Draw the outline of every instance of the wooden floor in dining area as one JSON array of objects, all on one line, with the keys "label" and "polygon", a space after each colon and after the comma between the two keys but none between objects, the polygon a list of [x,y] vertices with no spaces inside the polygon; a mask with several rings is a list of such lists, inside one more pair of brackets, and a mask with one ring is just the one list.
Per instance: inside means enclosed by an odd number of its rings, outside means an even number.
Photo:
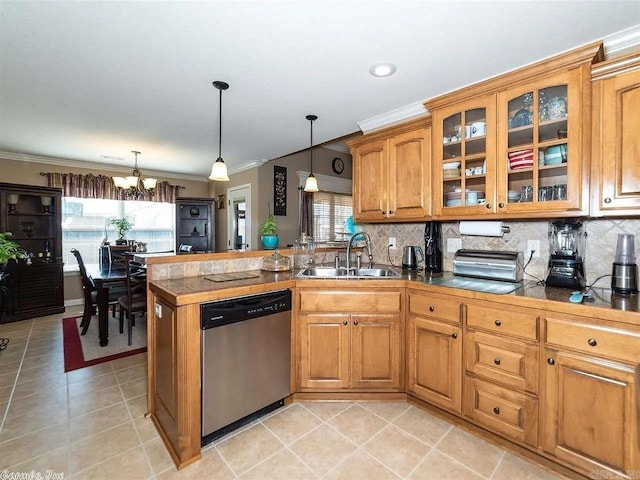
[{"label": "wooden floor in dining area", "polygon": [[72,316],[76,311],[68,308],[65,314],[0,325],[0,337],[10,338],[8,348],[0,353],[0,476],[34,471],[58,479],[276,479],[280,480],[317,479],[373,480],[384,479],[471,479],[512,480],[555,479],[559,477],[404,402],[299,402],[285,407],[205,447],[202,460],[180,471],[176,470],[151,421],[144,418],[146,407],[146,353],[66,373],[63,372],[62,317]]}]

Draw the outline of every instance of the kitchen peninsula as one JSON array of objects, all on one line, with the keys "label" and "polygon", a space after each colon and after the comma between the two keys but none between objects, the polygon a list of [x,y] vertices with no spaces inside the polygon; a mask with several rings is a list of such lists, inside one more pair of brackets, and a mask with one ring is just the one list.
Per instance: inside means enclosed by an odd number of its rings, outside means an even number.
[{"label": "kitchen peninsula", "polygon": [[[291,399],[347,399],[402,398],[459,422],[538,461],[554,463],[585,475],[596,469],[614,472],[635,469],[639,465],[637,401],[635,367],[640,361],[640,309],[637,302],[618,304],[602,291],[592,304],[572,304],[565,291],[530,285],[511,294],[496,295],[431,285],[415,275],[398,279],[364,280],[297,279],[293,272],[258,272],[264,252],[246,252],[149,258],[149,321],[148,325],[149,365],[148,410],[179,469],[200,458],[200,304],[208,301],[287,288],[293,291]],[[309,342],[316,324],[339,333],[330,337],[346,344],[323,345],[329,349],[350,349],[344,359],[325,359],[322,369],[315,372],[308,361],[316,352],[308,346],[328,339],[319,335]],[[217,283],[203,278],[210,274],[247,270],[259,275],[255,278]],[[435,373],[432,368],[436,357],[442,366]],[[361,327],[372,329],[363,337]],[[323,372],[331,372],[331,378],[322,378]],[[365,350],[376,347],[375,356]],[[577,390],[594,395],[576,395]]]}]

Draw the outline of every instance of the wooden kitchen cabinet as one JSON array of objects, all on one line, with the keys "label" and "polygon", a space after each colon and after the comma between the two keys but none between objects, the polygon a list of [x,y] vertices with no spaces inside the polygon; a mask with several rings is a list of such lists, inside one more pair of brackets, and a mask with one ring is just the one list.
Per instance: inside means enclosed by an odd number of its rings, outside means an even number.
[{"label": "wooden kitchen cabinet", "polygon": [[452,297],[442,296],[415,291],[409,291],[409,311],[407,345],[408,361],[408,373],[407,390],[422,400],[459,414],[462,410],[462,386],[463,370],[462,361],[463,349],[461,319],[461,302]]},{"label": "wooden kitchen cabinet", "polygon": [[640,216],[640,137],[638,133],[640,126],[640,52],[592,66],[593,92],[593,161],[591,191],[592,195],[591,216]]},{"label": "wooden kitchen cabinet", "polygon": [[353,191],[354,215],[355,221],[424,221],[430,213],[430,199],[431,169],[430,165],[431,143],[430,119],[421,119],[406,124],[362,137],[346,143],[350,146],[354,167]]},{"label": "wooden kitchen cabinet", "polygon": [[[524,214],[529,218],[586,215],[588,211],[589,173],[591,145],[587,133],[591,126],[590,95],[590,64],[603,58],[601,43],[594,43],[425,102],[433,117],[433,214],[438,219],[476,219],[480,217],[519,218]],[[531,199],[521,197],[524,187],[531,187]]]},{"label": "wooden kitchen cabinet", "polygon": [[[302,390],[312,391],[348,389],[359,390],[398,391],[402,385],[401,379],[402,367],[402,341],[401,303],[402,293],[398,290],[375,293],[371,291],[345,290],[338,292],[328,291],[304,291],[300,293],[300,312],[297,317],[299,344],[298,384]],[[322,313],[304,313],[314,310]]]}]

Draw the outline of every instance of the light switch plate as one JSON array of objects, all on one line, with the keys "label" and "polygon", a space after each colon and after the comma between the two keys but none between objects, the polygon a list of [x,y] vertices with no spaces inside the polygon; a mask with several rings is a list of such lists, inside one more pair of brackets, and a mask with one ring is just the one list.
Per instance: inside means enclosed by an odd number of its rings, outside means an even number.
[{"label": "light switch plate", "polygon": [[452,253],[453,253],[462,248],[462,242],[460,238],[448,238],[447,241],[447,252]]}]

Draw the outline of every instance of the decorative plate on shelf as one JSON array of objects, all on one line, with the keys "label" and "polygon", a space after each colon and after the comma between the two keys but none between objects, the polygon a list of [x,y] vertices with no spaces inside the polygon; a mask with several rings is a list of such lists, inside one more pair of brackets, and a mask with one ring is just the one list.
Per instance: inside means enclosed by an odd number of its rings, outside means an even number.
[{"label": "decorative plate on shelf", "polygon": [[198,207],[191,207],[189,211],[192,218],[198,218],[200,214],[200,211]]}]

